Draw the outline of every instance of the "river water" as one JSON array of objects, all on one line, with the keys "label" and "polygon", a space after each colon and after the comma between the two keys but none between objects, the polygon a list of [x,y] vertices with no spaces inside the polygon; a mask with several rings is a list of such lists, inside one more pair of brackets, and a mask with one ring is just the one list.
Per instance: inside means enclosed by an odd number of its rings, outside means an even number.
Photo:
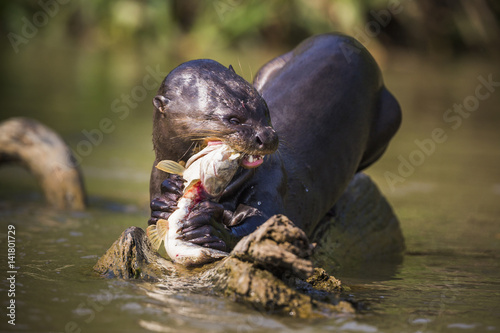
[{"label": "river water", "polygon": [[[487,62],[470,59],[438,64],[406,55],[384,67],[386,84],[401,103],[404,113],[403,125],[384,157],[367,171],[389,200],[400,220],[407,247],[403,262],[397,265],[378,262],[341,270],[335,275],[352,289],[347,296],[362,303],[365,309],[358,315],[319,320],[303,320],[263,314],[225,299],[205,295],[193,285],[173,290],[170,286],[136,281],[106,280],[93,273],[92,266],[128,226],[146,226],[148,210],[148,178],[153,157],[151,145],[151,100],[155,89],[148,88],[158,72],[166,72],[170,68],[161,62],[145,62],[126,55],[116,58],[92,52],[83,55],[69,51],[61,55],[45,54],[41,49],[37,63],[32,61],[33,53],[5,57],[0,94],[3,106],[0,120],[13,116],[29,116],[40,120],[60,133],[80,158],[90,199],[90,209],[76,213],[54,211],[44,204],[34,178],[22,169],[12,166],[0,168],[0,230],[2,278],[0,282],[2,309],[0,331],[61,332],[317,332],[326,331],[359,332],[500,332],[500,140],[499,123],[500,87],[479,88],[484,98],[474,98],[478,86],[491,75],[493,81],[500,81],[500,72]],[[8,273],[8,225],[15,231],[15,273]],[[264,60],[239,58],[235,55],[221,61],[250,64],[242,67],[257,68]],[[465,102],[469,109],[450,120],[447,110]],[[114,127],[110,133],[99,133],[99,123],[104,117],[112,120]],[[15,300],[15,326],[9,324],[5,311],[11,300]],[[123,94],[133,96],[130,103],[125,102]],[[6,278],[15,277],[15,288]],[[248,80],[252,74],[241,69]]]}]

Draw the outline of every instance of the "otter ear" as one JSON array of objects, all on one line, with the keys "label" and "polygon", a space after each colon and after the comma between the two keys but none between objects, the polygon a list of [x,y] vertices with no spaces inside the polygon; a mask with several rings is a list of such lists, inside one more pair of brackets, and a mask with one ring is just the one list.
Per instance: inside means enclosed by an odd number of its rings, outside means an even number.
[{"label": "otter ear", "polygon": [[229,65],[228,69],[234,73],[236,74],[236,73],[233,67],[231,66],[233,65]]},{"label": "otter ear", "polygon": [[162,95],[158,95],[153,98],[153,104],[161,113],[165,114],[166,112],[167,106],[170,100],[164,96]]}]

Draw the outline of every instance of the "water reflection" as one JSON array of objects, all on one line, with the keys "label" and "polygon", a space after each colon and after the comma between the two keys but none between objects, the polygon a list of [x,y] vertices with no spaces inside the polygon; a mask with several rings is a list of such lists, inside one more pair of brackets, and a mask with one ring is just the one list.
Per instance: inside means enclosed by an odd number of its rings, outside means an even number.
[{"label": "water reflection", "polygon": [[[386,153],[368,172],[389,199],[400,219],[408,250],[402,263],[373,262],[341,270],[337,276],[350,286],[352,298],[366,305],[366,311],[356,317],[311,321],[269,316],[224,299],[210,296],[210,286],[162,284],[104,280],[92,273],[91,267],[126,227],[134,225],[146,227],[148,211],[148,178],[153,158],[151,146],[151,99],[154,92],[147,89],[147,94],[122,120],[112,109],[113,102],[142,84],[148,67],[159,63],[135,54],[109,55],[82,50],[63,49],[59,54],[23,53],[18,56],[6,55],[0,79],[1,118],[19,115],[32,116],[56,129],[75,150],[81,140],[88,140],[83,131],[99,128],[100,119],[111,118],[115,126],[81,161],[90,197],[91,210],[77,214],[53,211],[44,206],[33,177],[15,167],[0,169],[0,224],[3,242],[7,224],[16,225],[19,266],[18,293],[18,329],[28,331],[67,331],[73,328],[88,331],[218,332],[222,331],[259,332],[283,331],[290,332],[342,331],[361,332],[500,331],[500,315],[500,257],[499,201],[500,197],[500,143],[499,121],[500,89],[494,91],[469,114],[455,130],[442,118],[448,109],[474,95],[480,75],[500,81],[497,64],[469,58],[438,66],[412,56],[395,61],[385,71],[386,84],[400,100],[404,114],[403,126]],[[410,155],[419,148],[425,158],[403,181],[390,186],[385,172],[399,175],[400,156],[410,162]],[[427,154],[415,142],[430,139],[435,128],[446,128],[447,141],[436,144],[432,153]],[[256,69],[265,59],[251,59],[251,53],[242,61]],[[9,288],[5,279],[0,284],[2,295]],[[160,62],[160,69],[167,71],[170,65]],[[1,256],[0,263],[6,268],[6,256]]]}]

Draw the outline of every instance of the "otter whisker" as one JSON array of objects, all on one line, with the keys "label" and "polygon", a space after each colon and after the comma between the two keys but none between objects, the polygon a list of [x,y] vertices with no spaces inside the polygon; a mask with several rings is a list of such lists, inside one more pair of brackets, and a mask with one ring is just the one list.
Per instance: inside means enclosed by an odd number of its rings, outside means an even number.
[{"label": "otter whisker", "polygon": [[281,156],[281,152],[278,147],[278,149],[275,152],[269,155],[268,155],[270,160],[274,162],[275,160],[279,158],[279,159],[283,158]]},{"label": "otter whisker", "polygon": [[250,82],[253,82],[253,73],[252,69],[250,65],[250,62],[248,65],[250,73],[251,78]]},{"label": "otter whisker", "polygon": [[179,159],[180,160],[182,160],[189,152],[190,150],[191,152],[194,143],[193,142],[190,146]]},{"label": "otter whisker", "polygon": [[238,63],[242,74],[243,76],[243,71],[241,63],[239,56],[238,57]]},{"label": "otter whisker", "polygon": [[226,136],[231,133],[230,131],[220,130],[211,130],[203,129],[202,131],[196,132],[188,132],[180,134],[175,137],[180,138],[185,138],[193,140],[202,140],[209,137],[222,137]]},{"label": "otter whisker", "polygon": [[280,138],[279,139],[279,145],[282,145],[284,147],[289,147],[288,141],[284,139]]},{"label": "otter whisker", "polygon": [[280,138],[279,140],[278,149],[291,150],[293,151],[294,150],[289,143],[285,140]]}]

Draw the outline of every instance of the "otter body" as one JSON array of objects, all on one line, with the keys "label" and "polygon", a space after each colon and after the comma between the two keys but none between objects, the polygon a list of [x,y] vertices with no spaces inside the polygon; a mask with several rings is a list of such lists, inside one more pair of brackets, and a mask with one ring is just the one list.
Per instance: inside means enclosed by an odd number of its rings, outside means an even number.
[{"label": "otter body", "polygon": [[[254,82],[255,89],[229,69],[209,60],[195,61],[192,73],[209,63],[213,83],[200,85],[200,80],[191,81],[189,99],[179,91],[176,97],[182,100],[183,105],[173,103],[164,88],[154,100],[156,106],[153,139],[157,160],[187,158],[194,139],[207,140],[213,137],[250,156],[265,156],[263,164],[253,170],[241,169],[220,200],[220,205],[205,206],[193,213],[192,220],[182,238],[210,247],[224,248],[228,240],[223,231],[214,229],[213,218],[223,221],[227,232],[237,238],[250,233],[274,214],[284,214],[310,235],[320,220],[333,206],[355,173],[367,167],[380,157],[400,125],[401,113],[397,102],[384,86],[379,69],[372,56],[353,39],[342,35],[326,34],[307,39],[290,52],[271,61],[260,70]],[[156,218],[169,214],[170,207],[175,200],[178,183],[174,178],[160,185],[166,176],[153,169],[151,180],[152,218],[149,223],[154,223]],[[177,130],[165,131],[165,108],[170,104],[183,120],[170,122]],[[174,70],[166,79],[162,87],[171,85],[176,75]],[[200,131],[197,123],[204,123],[205,132]],[[279,149],[275,153],[279,137]]]}]

